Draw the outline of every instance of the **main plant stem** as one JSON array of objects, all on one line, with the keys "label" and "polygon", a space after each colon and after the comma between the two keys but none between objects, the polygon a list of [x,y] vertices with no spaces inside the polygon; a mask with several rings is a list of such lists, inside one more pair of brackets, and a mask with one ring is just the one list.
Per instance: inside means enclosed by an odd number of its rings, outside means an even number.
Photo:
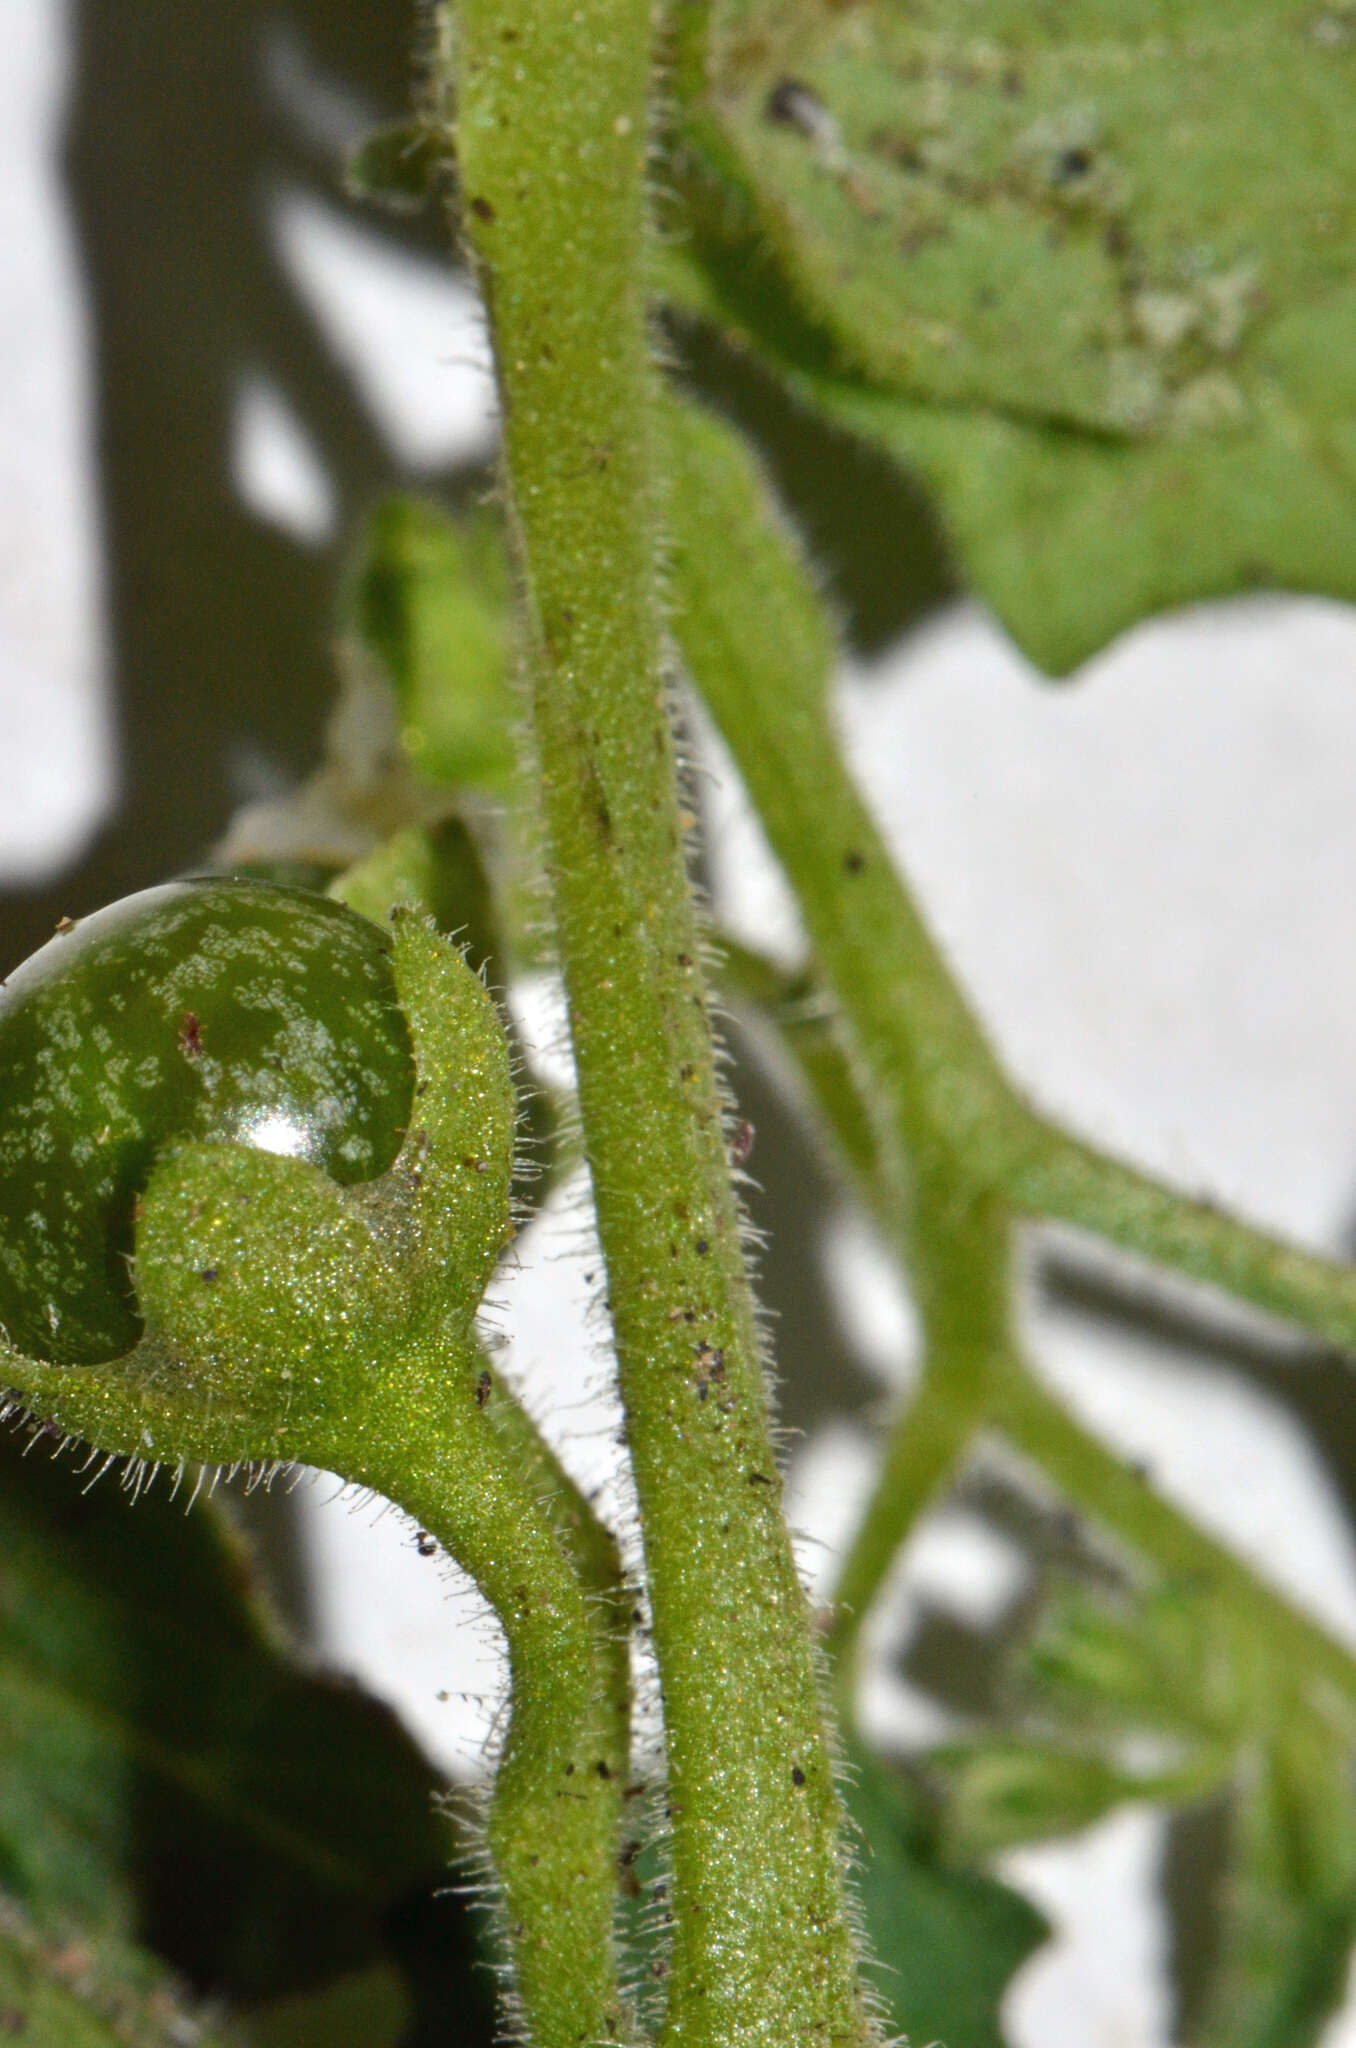
[{"label": "main plant stem", "polygon": [[461,205],[489,312],[503,415],[507,488],[522,587],[527,664],[551,886],[639,1505],[668,1751],[673,1931],[665,2042],[735,2045],[868,2040],[844,1895],[839,1813],[803,1595],[782,1516],[760,1353],[730,1179],[677,796],[656,572],[658,522],[653,383],[646,329],[646,158],[652,17],[646,0],[462,0],[455,51]]}]

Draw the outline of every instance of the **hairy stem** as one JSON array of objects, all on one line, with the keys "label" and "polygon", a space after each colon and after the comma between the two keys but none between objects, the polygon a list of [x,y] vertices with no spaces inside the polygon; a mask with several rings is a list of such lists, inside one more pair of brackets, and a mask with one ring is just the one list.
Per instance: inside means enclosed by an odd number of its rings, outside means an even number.
[{"label": "hairy stem", "polygon": [[933,1130],[966,1155],[973,1182],[992,1177],[1014,1117],[1015,1099],[896,870],[874,821],[841,763],[828,697],[837,653],[824,609],[789,533],[778,520],[757,465],[733,431],[689,405],[670,404],[664,413],[675,473],[672,516],[675,631],[685,660],[726,739],[805,917],[817,967],[832,991],[864,1081],[866,1104],[885,1163],[905,1182],[918,1134]]},{"label": "hairy stem", "polygon": [[527,663],[550,879],[642,1526],[668,1750],[674,1929],[665,2040],[713,2044],[867,2039],[845,1906],[838,1808],[804,1602],[781,1512],[758,1344],[729,1175],[676,791],[656,579],[657,516],[653,381],[647,342],[645,162],[652,16],[644,0],[463,0],[457,15],[458,152],[463,212],[489,312],[503,414],[508,497],[522,586]]},{"label": "hairy stem", "polygon": [[[879,1149],[874,1167],[864,1160],[861,1114],[849,1115],[843,1137],[863,1192],[889,1229],[900,1216],[890,1176],[899,1176],[907,1206],[907,1250],[928,1337],[928,1381],[917,1410],[903,1415],[840,1586],[835,1648],[844,1653],[925,1493],[980,1423],[1004,1427],[1066,1492],[1165,1568],[1202,1572],[1262,1631],[1274,1629],[1312,1669],[1349,1694],[1356,1668],[1343,1650],[1143,1484],[1030,1380],[1012,1340],[1005,1213],[1063,1219],[1244,1299],[1335,1344],[1356,1350],[1356,1273],[1306,1255],[1100,1154],[1040,1120],[1003,1073],[952,979],[841,760],[827,707],[834,648],[816,591],[752,458],[729,429],[685,406],[666,416],[675,452],[674,567],[677,635],[692,673],[716,716],[805,915],[816,965],[835,1001],[845,1051],[819,1103],[832,1115],[847,1076],[855,1076]],[[988,1334],[986,1374],[929,1326],[928,1304],[954,1288],[959,1312],[970,1289]],[[991,1239],[967,1238],[972,1214]],[[752,993],[757,977],[736,960]]]},{"label": "hairy stem", "polygon": [[1356,1352],[1356,1271],[1311,1255],[1207,1203],[1160,1184],[1146,1174],[1045,1123],[1032,1120],[1026,1145],[1014,1149],[1004,1180],[1014,1207],[1031,1216],[1065,1222],[1095,1233],[1141,1257],[1245,1301],[1308,1332],[1337,1349]]},{"label": "hairy stem", "polygon": [[[631,1697],[630,1645],[633,1593],[624,1580],[618,1543],[538,1431],[523,1407],[495,1376],[485,1404],[489,1418],[577,1574],[594,1615],[595,1650],[604,1673],[606,1713],[611,1725],[608,1750],[622,1776],[626,1774],[630,1751]],[[485,1366],[477,1371],[477,1394],[484,1397]]]},{"label": "hairy stem", "polygon": [[900,1548],[922,1512],[959,1463],[991,1404],[996,1367],[1011,1349],[1010,1223],[1005,1211],[989,1197],[970,1195],[956,1174],[935,1163],[930,1177],[929,1200],[918,1205],[915,1221],[914,1277],[924,1334],[924,1379],[918,1395],[909,1402],[891,1430],[878,1480],[834,1590],[834,1617],[827,1640],[843,1698],[851,1699],[854,1656],[863,1622]]},{"label": "hairy stem", "polygon": [[898,1187],[882,1166],[877,1136],[864,1105],[862,1086],[835,1020],[836,1003],[812,972],[787,973],[722,930],[719,936],[718,982],[728,1003],[749,1009],[771,1023],[802,1082],[816,1116],[812,1126],[821,1145],[827,1139],[825,1164],[850,1183],[882,1221],[898,1232],[903,1226]]},{"label": "hairy stem", "polygon": [[676,628],[683,653],[726,738],[805,916],[817,966],[832,994],[885,1156],[907,1180],[909,1157],[934,1134],[965,1160],[970,1183],[999,1190],[1017,1213],[1069,1222],[1292,1322],[1339,1348],[1356,1350],[1356,1272],[1300,1251],[1097,1151],[1041,1119],[1004,1074],[950,973],[842,761],[827,701],[835,650],[817,593],[752,458],[730,429],[685,405],[666,414],[676,455],[674,496]]},{"label": "hairy stem", "polygon": [[383,1360],[361,1412],[336,1419],[329,1440],[306,1444],[301,1455],[396,1500],[441,1542],[481,1590],[501,1621],[508,1648],[511,1710],[488,1816],[488,1842],[502,1897],[502,1919],[512,1966],[513,1998],[534,2048],[567,2048],[628,2038],[613,1939],[621,1810],[627,1764],[625,1698],[619,1716],[610,1614],[575,1569],[552,1520],[562,1511],[582,1530],[568,1498],[556,1511],[539,1500],[540,1456],[486,1413],[480,1356],[474,1346],[432,1329],[401,1356]]}]

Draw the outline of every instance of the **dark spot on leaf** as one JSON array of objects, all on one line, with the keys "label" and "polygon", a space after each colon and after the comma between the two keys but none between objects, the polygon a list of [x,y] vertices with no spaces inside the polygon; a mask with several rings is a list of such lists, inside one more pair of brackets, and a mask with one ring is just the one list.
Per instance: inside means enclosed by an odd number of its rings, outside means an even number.
[{"label": "dark spot on leaf", "polygon": [[695,1246],[695,1250],[699,1256],[704,1256],[708,1254],[709,1250],[709,1244],[707,1240],[703,1239],[697,1239]]},{"label": "dark spot on leaf", "polygon": [[806,1782],[804,1770],[799,1765],[793,1765],[791,1772],[792,1782],[797,1786],[803,1786]]},{"label": "dark spot on leaf", "polygon": [[764,116],[770,123],[791,127],[812,137],[818,137],[822,132],[825,122],[830,118],[822,100],[804,82],[784,77],[769,93],[764,105]]},{"label": "dark spot on leaf", "polygon": [[194,1061],[200,1056],[202,1049],[202,1034],[200,1022],[196,1014],[190,1010],[186,1010],[181,1019],[178,1036],[179,1048],[186,1058]]},{"label": "dark spot on leaf", "polygon": [[476,218],[486,223],[492,223],[495,219],[495,211],[491,202],[482,195],[477,195],[470,200],[470,209]]},{"label": "dark spot on leaf", "polygon": [[1085,147],[1071,147],[1062,151],[1056,158],[1051,170],[1051,181],[1058,185],[1066,184],[1085,177],[1092,168],[1092,152]]},{"label": "dark spot on leaf", "polygon": [[214,1267],[208,1267],[201,1270],[200,1277],[204,1284],[210,1284],[215,1283],[218,1277],[218,1269]]},{"label": "dark spot on leaf", "polygon": [[843,856],[843,865],[846,871],[853,874],[860,873],[865,867],[865,857],[858,849],[848,849]]}]

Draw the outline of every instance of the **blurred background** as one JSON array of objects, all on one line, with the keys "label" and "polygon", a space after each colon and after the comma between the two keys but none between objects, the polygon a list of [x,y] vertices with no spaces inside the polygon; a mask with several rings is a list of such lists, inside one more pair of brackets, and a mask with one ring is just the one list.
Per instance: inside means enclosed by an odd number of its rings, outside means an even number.
[{"label": "blurred background", "polygon": [[[359,519],[380,492],[405,483],[466,506],[490,491],[496,431],[479,310],[432,217],[393,223],[345,199],[341,165],[372,123],[405,109],[412,23],[403,9],[343,1],[7,0],[0,108],[0,970],[8,971],[67,916],[194,866],[242,804],[283,793],[315,765],[334,684],[334,592]],[[1356,616],[1335,605],[1273,597],[1199,609],[1144,625],[1058,688],[1044,682],[955,584],[929,508],[896,473],[789,412],[740,366],[697,351],[691,375],[756,432],[808,534],[847,631],[840,711],[851,756],[937,930],[1012,1069],[1043,1104],[1100,1141],[1333,1257],[1356,1249],[1356,804]],[[1026,1313],[1040,1369],[1090,1424],[1344,1642],[1356,1645],[1356,1436],[1349,1370],[1241,1317],[1229,1322],[1072,1242],[1032,1245]],[[796,1520],[809,1581],[827,1590],[873,1464],[873,1422],[914,1371],[912,1314],[867,1223],[823,1172],[772,1044],[736,1027],[734,1090],[752,1124]],[[1210,1861],[1210,1814],[1177,1824],[1138,1804],[1068,1841],[1010,1855],[1004,1873],[1051,1916],[1055,1936],[1014,1978],[1003,2013],[1011,2048],[1167,2048],[1192,1967],[1193,1915]],[[289,1610],[321,1657],[386,1695],[443,1770],[475,1774],[501,1680],[494,1632],[467,1588],[419,1555],[408,1523],[320,1478],[261,1509]],[[872,1628],[865,1724],[888,1749],[931,1742],[981,1712],[999,1653],[1050,1560],[1052,1528],[992,1487],[969,1486],[926,1519]],[[507,1360],[578,1475],[617,1503],[625,1492],[591,1296],[588,1226],[578,1185],[556,1191],[497,1290]],[[797,923],[721,748],[694,711],[709,883],[719,917],[737,934],[795,961]],[[545,1058],[557,1030],[551,987],[539,980],[510,993]],[[1324,2048],[1356,2048],[1355,2000],[1324,2034]]]}]

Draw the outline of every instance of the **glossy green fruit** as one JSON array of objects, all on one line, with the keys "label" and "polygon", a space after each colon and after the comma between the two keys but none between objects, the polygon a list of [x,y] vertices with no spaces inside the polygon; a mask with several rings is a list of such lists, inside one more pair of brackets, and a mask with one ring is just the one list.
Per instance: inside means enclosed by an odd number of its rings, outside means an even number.
[{"label": "glossy green fruit", "polygon": [[18,1350],[58,1363],[93,1364],[124,1355],[141,1334],[130,1270],[136,1202],[158,1152],[182,1139],[245,1145],[313,1162],[342,1184],[370,1179],[393,1164],[413,1100],[414,1066],[409,1030],[397,1000],[388,941],[380,928],[326,898],[258,881],[207,879],[154,888],[107,907],[57,936],[14,972],[0,990],[0,1325]]}]

